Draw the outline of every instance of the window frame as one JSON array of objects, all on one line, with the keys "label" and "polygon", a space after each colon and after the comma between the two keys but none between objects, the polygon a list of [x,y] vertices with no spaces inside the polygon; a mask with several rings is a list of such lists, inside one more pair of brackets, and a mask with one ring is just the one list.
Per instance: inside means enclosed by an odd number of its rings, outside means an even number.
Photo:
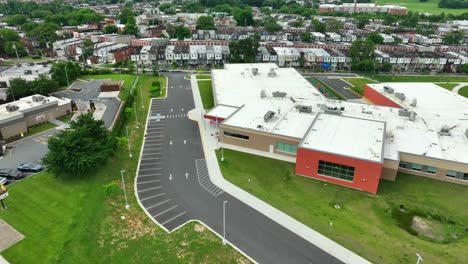
[{"label": "window frame", "polygon": [[345,165],[327,161],[319,160],[318,166],[317,169],[317,175],[333,178],[340,180],[351,182],[355,181],[354,180],[355,172],[355,167]]}]

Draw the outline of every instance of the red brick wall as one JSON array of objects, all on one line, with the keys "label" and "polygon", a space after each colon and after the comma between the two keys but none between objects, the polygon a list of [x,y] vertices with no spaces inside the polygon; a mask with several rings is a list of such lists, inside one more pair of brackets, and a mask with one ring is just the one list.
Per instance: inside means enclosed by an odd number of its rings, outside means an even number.
[{"label": "red brick wall", "polygon": [[373,103],[378,105],[387,106],[391,107],[402,108],[402,107],[393,101],[383,95],[369,86],[365,84],[364,91],[364,97],[366,98]]},{"label": "red brick wall", "polygon": [[[362,160],[321,152],[306,149],[298,148],[296,160],[296,174],[317,179],[344,186],[372,193],[377,193],[383,166],[383,164]],[[349,181],[326,176],[318,175],[318,168],[319,160],[326,161],[348,166],[351,166],[355,168],[355,173],[353,181]]]}]

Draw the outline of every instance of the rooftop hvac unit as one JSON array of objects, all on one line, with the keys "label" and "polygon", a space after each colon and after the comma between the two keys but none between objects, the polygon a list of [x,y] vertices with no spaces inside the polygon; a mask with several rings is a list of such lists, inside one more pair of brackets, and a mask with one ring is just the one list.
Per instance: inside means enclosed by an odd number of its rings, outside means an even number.
[{"label": "rooftop hvac unit", "polygon": [[264,116],[264,121],[267,122],[269,121],[274,117],[275,113],[276,112],[270,111],[268,111]]},{"label": "rooftop hvac unit", "polygon": [[269,71],[268,76],[271,77],[275,77],[276,76],[276,72],[274,68],[271,68]]},{"label": "rooftop hvac unit", "polygon": [[465,135],[468,140],[468,129],[467,130],[466,128]]},{"label": "rooftop hvac unit", "polygon": [[405,109],[400,109],[399,112],[399,116],[410,117],[410,111],[409,111]]},{"label": "rooftop hvac unit", "polygon": [[394,93],[394,89],[388,86],[384,86],[384,92],[386,92],[390,94],[393,94]]},{"label": "rooftop hvac unit", "polygon": [[296,105],[295,107],[299,112],[300,113],[312,113],[312,106],[300,105]]},{"label": "rooftop hvac unit", "polygon": [[32,96],[32,101],[35,102],[39,102],[43,100],[44,98],[44,96],[38,95],[34,96]]},{"label": "rooftop hvac unit", "polygon": [[264,89],[262,89],[260,94],[261,98],[266,98],[267,97],[266,93]]},{"label": "rooftop hvac unit", "polygon": [[251,69],[253,76],[254,74],[254,76],[258,74],[258,68],[253,68]]},{"label": "rooftop hvac unit", "polygon": [[417,98],[413,98],[413,99],[410,105],[413,107],[416,107],[417,103]]},{"label": "rooftop hvac unit", "polygon": [[342,110],[344,110],[343,106],[342,108],[334,107],[327,107],[324,111],[324,113],[328,114],[337,115],[342,115]]},{"label": "rooftop hvac unit", "polygon": [[406,97],[404,93],[401,93],[397,92],[396,94],[395,92],[395,97],[401,100],[402,101],[403,101],[407,98]]},{"label": "rooftop hvac unit", "polygon": [[16,105],[6,105],[5,108],[8,112],[12,112],[17,110],[20,108]]},{"label": "rooftop hvac unit", "polygon": [[287,93],[285,92],[281,92],[277,91],[272,93],[273,97],[278,98],[282,98],[286,97]]},{"label": "rooftop hvac unit", "polygon": [[416,112],[412,111],[410,111],[409,121],[410,120],[411,121],[415,121],[416,119],[416,114],[417,116]]},{"label": "rooftop hvac unit", "polygon": [[457,125],[450,127],[447,125],[443,125],[440,130],[439,133],[439,135],[444,136],[451,136],[451,135],[450,131],[457,126]]}]

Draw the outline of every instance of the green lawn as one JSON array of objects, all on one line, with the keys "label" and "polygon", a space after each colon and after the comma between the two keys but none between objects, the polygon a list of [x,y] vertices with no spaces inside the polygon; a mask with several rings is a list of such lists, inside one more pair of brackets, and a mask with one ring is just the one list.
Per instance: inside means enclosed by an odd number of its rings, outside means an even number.
[{"label": "green lawn", "polygon": [[202,100],[204,109],[210,109],[214,107],[214,99],[211,80],[205,80],[201,81],[198,81],[199,90],[201,95]]},{"label": "green lawn", "polygon": [[196,76],[197,80],[211,79],[211,75],[207,75],[197,74]]},{"label": "green lawn", "polygon": [[434,83],[437,85],[450,91],[452,91],[453,88],[459,85],[459,83]]},{"label": "green lawn", "polygon": [[463,86],[465,87],[460,88],[458,92],[459,94],[467,98],[468,98],[468,86]]},{"label": "green lawn", "polygon": [[52,123],[48,122],[45,122],[40,124],[32,126],[28,128],[28,132],[25,135],[26,137],[34,135],[56,127],[56,125]]},{"label": "green lawn", "polygon": [[[10,263],[222,263],[235,263],[246,259],[229,246],[222,246],[221,239],[198,224],[192,223],[169,235],[153,223],[141,210],[135,198],[134,189],[134,179],[144,132],[144,126],[135,127],[135,118],[127,118],[130,129],[130,139],[133,158],[129,158],[127,146],[120,146],[114,155],[104,164],[100,164],[98,168],[88,175],[76,178],[58,178],[45,172],[25,180],[10,187],[10,196],[5,199],[8,209],[0,212],[0,217],[6,221],[25,236],[23,240],[1,253]],[[138,119],[142,122],[146,119],[150,99],[148,86],[144,83],[143,90],[144,109],[138,111]],[[120,169],[125,169],[126,189],[131,210],[126,210],[120,177]],[[148,76],[140,80],[148,78],[153,82],[155,77]],[[140,102],[141,98],[139,92],[135,101]],[[125,216],[126,220],[121,220],[121,216]],[[124,96],[129,91],[120,94]]]},{"label": "green lawn", "polygon": [[[227,180],[247,191],[356,253],[375,263],[415,263],[416,259],[415,252],[421,253],[426,263],[468,263],[468,255],[465,251],[468,247],[468,237],[463,228],[468,225],[468,213],[466,199],[468,192],[468,186],[457,185],[399,173],[396,182],[382,181],[377,196],[320,181],[294,175],[295,164],[224,149],[225,161],[220,164],[223,175]],[[444,244],[430,242],[414,236],[397,226],[397,221],[391,217],[393,209],[402,204],[409,210],[422,210],[448,217],[456,222],[458,235],[465,237],[455,242]],[[334,209],[335,204],[340,204],[341,209]],[[330,221],[334,226],[330,232]]]},{"label": "green lawn", "polygon": [[69,123],[74,114],[72,113],[65,115],[58,118],[57,119],[65,123]]},{"label": "green lawn", "polygon": [[352,84],[351,89],[357,93],[361,95],[365,94],[364,93],[364,88],[365,84],[369,84],[376,83],[375,81],[370,80],[366,78],[343,78],[343,80],[348,82]]},{"label": "green lawn", "polygon": [[421,2],[418,0],[378,0],[379,5],[383,5],[387,4],[388,5],[392,4],[395,5],[399,5],[407,7],[409,11],[424,13],[439,14],[443,12],[447,14],[452,14],[457,15],[468,12],[466,9],[455,9],[439,8],[438,6],[439,0],[429,0],[426,2]]},{"label": "green lawn", "polygon": [[440,75],[430,76],[416,76],[394,75],[371,75],[371,78],[378,81],[383,82],[468,82],[468,76],[455,76],[457,77]]}]

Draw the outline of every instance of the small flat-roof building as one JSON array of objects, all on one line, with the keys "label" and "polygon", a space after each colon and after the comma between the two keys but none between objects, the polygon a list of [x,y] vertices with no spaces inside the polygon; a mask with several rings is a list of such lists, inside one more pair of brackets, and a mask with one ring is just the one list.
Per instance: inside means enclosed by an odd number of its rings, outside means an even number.
[{"label": "small flat-roof building", "polygon": [[0,139],[8,139],[26,133],[31,126],[42,123],[55,118],[71,113],[71,101],[68,99],[60,99],[52,96],[48,97],[40,95],[32,95],[6,104],[0,105]]},{"label": "small flat-roof building", "polygon": [[455,183],[468,185],[468,99],[467,99],[431,83],[394,83],[370,84],[365,87],[364,96],[375,104],[364,104],[327,99],[310,83],[293,68],[280,68],[274,64],[260,63],[258,64],[227,64],[223,70],[212,70],[212,81],[216,106],[205,114],[206,118],[217,121],[225,148],[234,146],[238,149],[249,149],[282,156],[289,160],[296,160],[296,174],[347,186],[373,193],[377,192],[380,179],[395,180],[398,171]]}]

